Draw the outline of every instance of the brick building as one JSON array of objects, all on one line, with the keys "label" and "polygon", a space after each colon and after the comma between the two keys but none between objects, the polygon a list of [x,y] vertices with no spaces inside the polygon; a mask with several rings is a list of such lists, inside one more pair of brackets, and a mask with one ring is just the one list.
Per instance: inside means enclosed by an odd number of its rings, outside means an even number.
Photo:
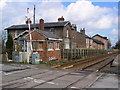
[{"label": "brick building", "polygon": [[96,39],[104,43],[103,49],[104,48],[106,50],[108,50],[108,41],[107,37],[104,37],[98,34],[95,35],[91,38]]},{"label": "brick building", "polygon": [[[48,31],[40,30],[39,29],[31,31],[32,43],[33,52],[38,52],[42,61],[46,62],[54,60],[60,61],[61,59],[60,43],[62,40],[60,37]],[[17,44],[21,45],[21,51],[24,51],[29,52],[29,51],[30,36],[29,36],[30,34],[29,33],[25,31],[26,32],[24,32],[16,37],[17,38],[13,39],[17,41]]]},{"label": "brick building", "polygon": [[[78,38],[76,34],[77,34],[77,26],[74,24],[72,24],[68,21],[64,21],[64,18],[63,17],[59,17],[57,22],[50,22],[44,23],[44,20],[42,19],[41,18],[39,24],[31,24],[31,30],[38,29],[44,29],[44,30],[52,32],[52,33],[57,35],[64,40],[62,42],[61,45],[61,49],[71,49],[69,48],[75,49],[77,47],[77,44],[76,39]],[[12,38],[18,37],[16,36],[23,32],[27,30],[28,30],[28,25],[26,24],[22,24],[24,25],[14,25],[7,28],[4,30],[7,30],[9,34],[10,34],[14,37]],[[82,43],[77,43],[80,44]],[[78,45],[78,47],[79,46],[81,45]]]},{"label": "brick building", "polygon": [[85,29],[83,28],[82,30],[82,27],[79,33],[78,31],[76,36],[77,36],[76,42],[77,44],[77,48],[86,48],[86,39],[87,35],[85,33]]},{"label": "brick building", "polygon": [[92,38],[93,41],[92,48],[102,50],[104,49],[104,43],[102,41],[95,39]]},{"label": "brick building", "polygon": [[[62,41],[60,45],[60,49],[69,49],[84,48],[90,48],[103,49],[107,50],[108,46],[107,41],[108,43],[108,39],[105,37],[99,36],[101,35],[96,35],[92,37],[92,38],[86,35],[85,32],[85,28],[81,29],[78,33],[77,28],[78,27],[74,24],[70,24],[72,23],[69,21],[65,21],[64,17],[63,16],[57,19],[59,20],[56,22],[45,22],[45,24],[43,19],[40,19],[38,24],[31,24],[31,30],[35,30],[36,29],[48,31],[60,37],[61,39],[62,37]],[[7,30],[9,34],[11,34],[13,37],[14,38],[16,37],[21,33],[27,30],[28,30],[28,25],[26,24],[22,24],[24,25],[14,25],[7,28],[4,30]],[[104,46],[103,44],[104,42]]]}]

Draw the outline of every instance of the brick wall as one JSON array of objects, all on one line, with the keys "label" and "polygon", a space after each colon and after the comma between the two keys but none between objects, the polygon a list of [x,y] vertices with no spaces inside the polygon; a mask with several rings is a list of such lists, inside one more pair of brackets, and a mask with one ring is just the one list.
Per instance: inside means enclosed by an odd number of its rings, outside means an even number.
[{"label": "brick wall", "polygon": [[77,48],[86,48],[86,40],[85,36],[78,32],[77,33],[76,38]]},{"label": "brick wall", "polygon": [[[48,40],[42,35],[36,31],[35,31],[31,33],[32,39],[33,40],[44,40],[43,43],[42,48],[43,46],[43,50],[35,50],[32,52],[38,52],[39,53],[42,60],[46,62],[54,60],[56,60],[60,61],[61,59],[61,51],[56,49],[56,41],[53,41],[53,50],[50,50],[49,52],[48,48],[48,44],[49,40]],[[25,37],[29,40],[29,36]],[[60,41],[59,42],[60,44]]]},{"label": "brick wall", "polygon": [[100,37],[98,36],[94,36],[93,38],[101,41],[105,44],[104,45],[103,49],[107,50],[108,48],[108,40]]}]

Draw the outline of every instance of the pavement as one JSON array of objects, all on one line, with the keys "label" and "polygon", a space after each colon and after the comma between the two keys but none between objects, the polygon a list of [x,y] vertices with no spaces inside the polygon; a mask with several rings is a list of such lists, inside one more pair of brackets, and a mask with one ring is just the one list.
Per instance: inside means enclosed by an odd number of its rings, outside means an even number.
[{"label": "pavement", "polygon": [[101,71],[101,73],[104,73],[103,76],[102,76],[92,84],[88,87],[91,88],[119,88],[120,90],[120,79],[119,81],[120,75],[120,64],[119,66],[120,60],[120,53],[114,60],[112,64],[112,68],[111,66],[109,69]]},{"label": "pavement", "polygon": [[99,78],[96,82],[92,84],[89,88],[119,88],[120,85],[117,84],[119,84],[118,81],[118,75],[116,74],[104,74],[103,76]]},{"label": "pavement", "polygon": [[120,66],[120,53],[115,59],[112,64],[112,66]]},{"label": "pavement", "polygon": [[29,69],[31,67],[27,66],[22,65],[24,66],[11,65],[4,64],[0,64],[0,71],[5,72],[9,72],[21,70]]}]

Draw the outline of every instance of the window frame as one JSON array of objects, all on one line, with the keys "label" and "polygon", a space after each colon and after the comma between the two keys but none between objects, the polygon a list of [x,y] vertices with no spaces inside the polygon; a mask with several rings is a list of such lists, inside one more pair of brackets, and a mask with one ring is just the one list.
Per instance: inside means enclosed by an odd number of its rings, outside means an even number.
[{"label": "window frame", "polygon": [[[33,48],[33,50],[38,51],[43,51],[44,50],[43,47],[43,42],[39,41],[31,41],[35,43],[36,42],[37,42],[37,46],[36,44],[37,48]],[[42,48],[40,48],[40,43],[42,46]]]},{"label": "window frame", "polygon": [[[48,51],[53,51],[54,50],[53,46],[53,42],[51,41],[49,41],[48,44]],[[50,45],[50,46],[49,47],[49,45]]]},{"label": "window frame", "polygon": [[56,50],[60,50],[60,43],[58,42],[55,43],[56,49]]}]

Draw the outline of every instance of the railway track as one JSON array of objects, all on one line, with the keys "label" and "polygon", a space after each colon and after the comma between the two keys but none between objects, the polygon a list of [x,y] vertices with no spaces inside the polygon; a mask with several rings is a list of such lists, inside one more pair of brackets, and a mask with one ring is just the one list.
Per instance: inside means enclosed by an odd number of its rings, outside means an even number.
[{"label": "railway track", "polygon": [[[39,88],[45,85],[50,84],[54,85],[55,87],[60,85],[55,83],[57,79],[59,81],[61,78],[64,81],[62,78],[67,77],[69,77],[74,74],[76,75],[72,77],[75,78],[73,77],[78,77],[78,78],[72,81],[70,82],[72,83],[65,84],[67,85],[62,87],[65,88],[73,88],[71,87],[76,85],[80,87],[78,88],[84,88],[88,86],[96,80],[96,78],[100,77],[104,74],[102,73],[103,74],[99,73],[95,73],[101,70],[107,65],[111,63],[116,56],[117,54],[115,53],[113,54],[106,55],[95,57],[93,57],[88,59],[76,61],[68,63],[62,64],[57,66],[53,66],[54,68],[53,70],[47,71],[40,73],[29,76],[28,76],[15,80],[5,83],[0,87],[5,88],[16,88],[14,89],[19,88]],[[62,69],[69,69],[69,72],[66,72]],[[69,80],[71,78],[68,78],[68,82]],[[78,83],[82,83],[78,85],[77,85]],[[81,73],[83,72],[85,71],[85,73]],[[84,83],[85,85],[81,84]],[[92,75],[92,79],[91,77]],[[86,71],[87,70],[89,71]],[[75,74],[76,73],[78,74]]]},{"label": "railway track", "polygon": [[65,69],[78,70],[82,70],[89,69],[91,67],[98,65],[98,68],[97,66],[96,71],[99,71],[107,65],[111,63],[113,61],[117,54],[115,53],[111,53],[113,54],[101,55],[97,56],[88,58],[86,59],[78,60],[66,63],[53,66],[50,68],[53,68],[57,70],[61,69]]},{"label": "railway track", "polygon": [[[78,78],[74,80],[70,83],[69,83],[65,86],[63,87],[66,88],[73,87],[71,86],[78,82],[82,82],[83,80],[91,77],[91,75],[96,76],[98,77],[98,73],[97,75],[96,73],[92,71],[83,73],[79,72],[72,71],[70,72],[63,72],[62,70],[58,72],[56,71],[51,71],[36,75],[31,76],[29,77],[25,77],[21,79],[16,80],[6,83],[5,82],[2,86],[2,88],[10,88],[8,89],[12,88],[12,90],[16,90],[18,88],[27,88],[25,89],[29,88],[27,89],[32,88],[38,88],[42,85],[50,83],[48,84],[54,84],[55,80],[58,80],[65,77],[68,77],[76,73],[80,75],[74,75],[73,79],[75,77],[76,77]],[[88,84],[92,83],[92,80],[90,80],[89,83],[86,84]],[[82,86],[80,87],[84,88],[86,85],[84,87]],[[93,77],[92,79],[94,79]],[[69,81],[69,78],[68,79]]]}]

